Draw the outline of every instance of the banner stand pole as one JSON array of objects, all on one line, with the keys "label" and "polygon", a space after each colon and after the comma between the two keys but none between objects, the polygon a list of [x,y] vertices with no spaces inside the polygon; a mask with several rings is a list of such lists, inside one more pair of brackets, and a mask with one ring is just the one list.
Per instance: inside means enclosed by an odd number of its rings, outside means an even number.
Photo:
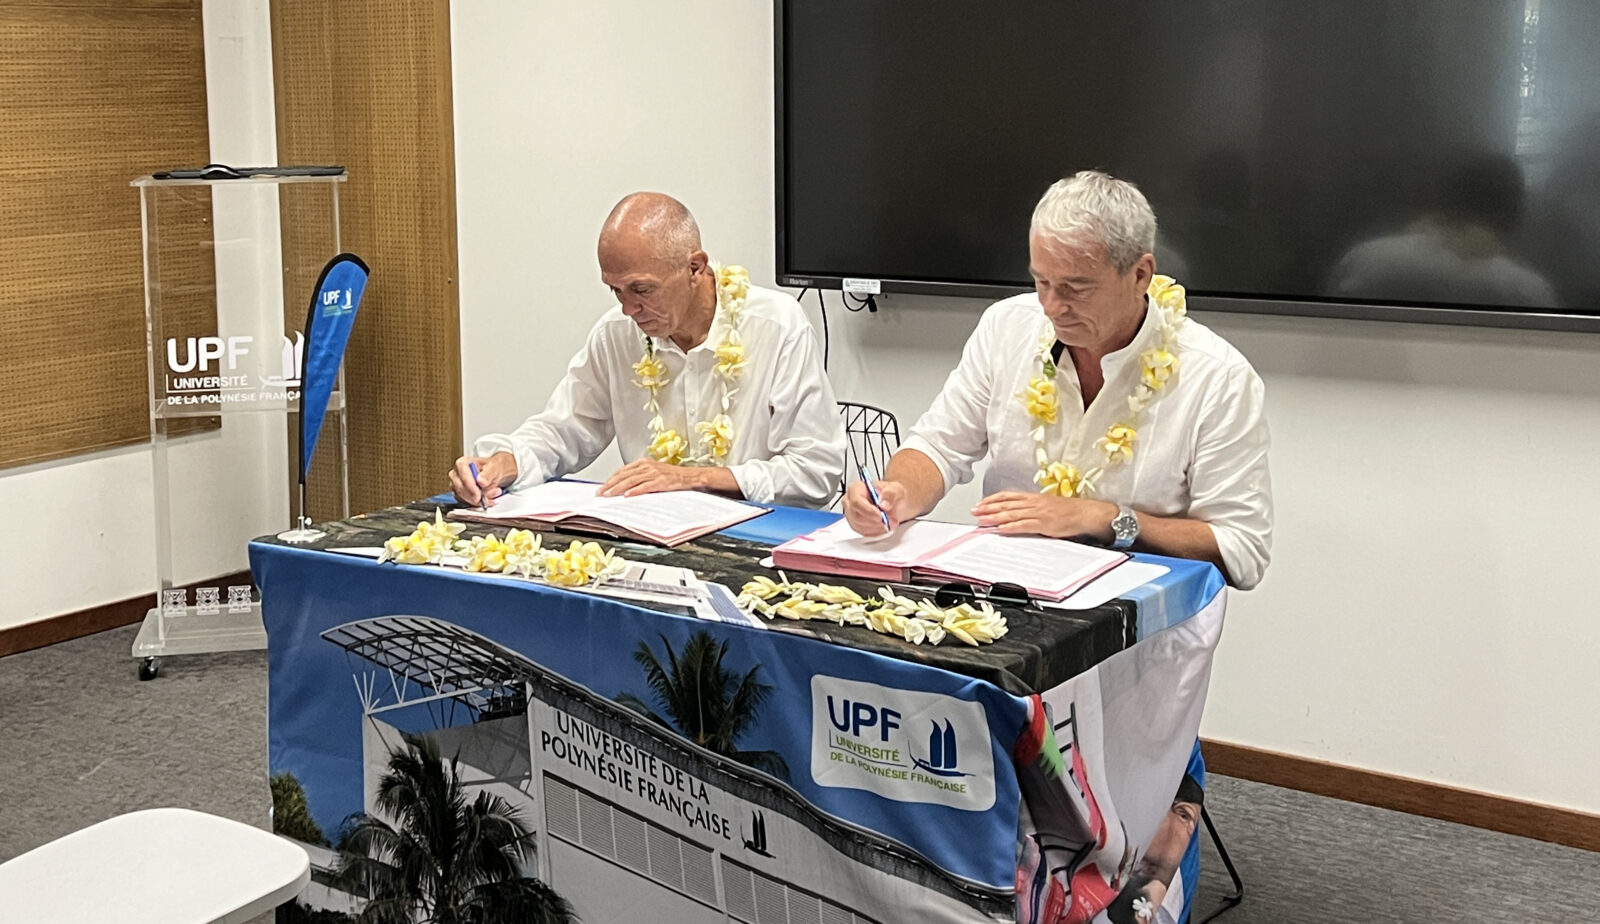
[{"label": "banner stand pole", "polygon": [[299,485],[299,516],[292,519],[299,524],[297,528],[288,530],[277,535],[280,540],[292,543],[308,543],[321,538],[326,535],[324,531],[313,529],[311,519],[307,514],[307,489],[306,484],[303,479]]}]

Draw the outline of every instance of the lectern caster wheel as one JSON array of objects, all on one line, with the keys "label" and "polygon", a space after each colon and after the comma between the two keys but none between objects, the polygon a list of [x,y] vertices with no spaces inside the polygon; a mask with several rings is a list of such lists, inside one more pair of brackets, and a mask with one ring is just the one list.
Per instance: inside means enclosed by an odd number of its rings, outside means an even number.
[{"label": "lectern caster wheel", "polygon": [[146,657],[140,664],[138,675],[140,681],[148,681],[156,678],[160,668],[160,659],[156,657]]}]

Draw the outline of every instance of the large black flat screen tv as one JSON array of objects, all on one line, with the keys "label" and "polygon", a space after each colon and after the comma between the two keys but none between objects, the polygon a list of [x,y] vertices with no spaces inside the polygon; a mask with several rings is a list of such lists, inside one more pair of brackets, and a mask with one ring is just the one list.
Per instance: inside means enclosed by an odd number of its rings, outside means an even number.
[{"label": "large black flat screen tv", "polygon": [[1185,281],[1200,308],[1600,331],[1600,2],[1593,0],[1139,0],[776,0],[777,263],[781,284],[829,287],[851,277],[878,280],[884,290],[989,297],[1029,287],[1025,233],[1033,205],[1049,182],[1081,169],[1098,168],[1140,184],[1159,216],[1158,268]]}]

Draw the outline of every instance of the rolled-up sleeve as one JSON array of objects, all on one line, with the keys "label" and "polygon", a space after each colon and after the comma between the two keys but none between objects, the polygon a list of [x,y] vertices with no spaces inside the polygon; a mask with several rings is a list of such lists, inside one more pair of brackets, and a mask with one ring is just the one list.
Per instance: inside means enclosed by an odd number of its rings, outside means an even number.
[{"label": "rolled-up sleeve", "polygon": [[996,313],[992,308],[983,318],[965,345],[960,362],[950,374],[933,403],[917,422],[910,435],[902,444],[902,449],[915,449],[928,457],[941,472],[945,492],[971,479],[974,466],[988,451],[987,418],[993,385],[990,342],[995,333]]},{"label": "rolled-up sleeve", "polygon": [[775,358],[769,401],[770,424],[768,429],[767,458],[747,460],[729,467],[746,500],[823,508],[837,495],[844,471],[847,445],[845,431],[825,369],[809,327],[790,332]]},{"label": "rolled-up sleeve", "polygon": [[1190,474],[1191,503],[1187,516],[1206,522],[1212,529],[1230,581],[1241,589],[1250,589],[1260,581],[1270,560],[1273,508],[1268,455],[1270,436],[1265,411],[1265,388],[1259,376],[1246,365],[1230,370],[1222,388],[1209,398],[1200,420]]},{"label": "rolled-up sleeve", "polygon": [[542,409],[509,434],[490,434],[477,439],[473,450],[477,456],[488,456],[500,451],[512,452],[519,472],[514,486],[534,485],[581,470],[595,460],[610,443],[615,433],[606,365],[606,347],[598,324],[583,347],[571,360],[565,374]]}]

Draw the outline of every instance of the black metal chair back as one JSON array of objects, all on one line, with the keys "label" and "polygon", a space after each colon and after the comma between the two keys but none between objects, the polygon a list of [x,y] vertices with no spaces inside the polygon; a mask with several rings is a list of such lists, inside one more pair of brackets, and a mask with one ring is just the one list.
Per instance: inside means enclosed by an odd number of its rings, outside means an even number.
[{"label": "black metal chair back", "polygon": [[899,446],[900,436],[897,419],[893,413],[873,406],[852,402],[839,401],[838,406],[848,438],[848,453],[846,468],[841,484],[841,494],[850,481],[859,479],[858,470],[864,466],[870,476],[881,477],[890,457]]}]

